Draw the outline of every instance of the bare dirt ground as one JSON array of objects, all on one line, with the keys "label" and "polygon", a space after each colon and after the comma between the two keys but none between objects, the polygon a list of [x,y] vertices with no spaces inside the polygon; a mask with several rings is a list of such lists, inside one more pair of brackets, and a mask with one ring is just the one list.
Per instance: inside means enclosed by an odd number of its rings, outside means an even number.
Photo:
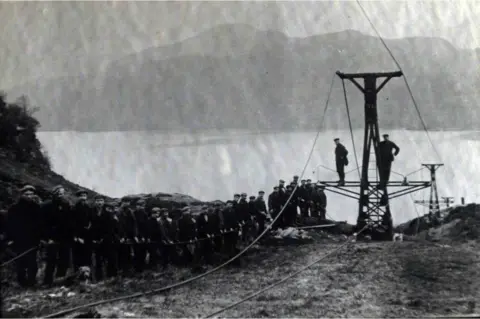
[{"label": "bare dirt ground", "polygon": [[[219,317],[408,317],[465,314],[479,312],[480,308],[475,302],[479,300],[480,276],[480,245],[474,242],[458,243],[449,245],[427,242],[358,242],[344,247],[296,277],[234,308],[224,312]],[[195,282],[163,294],[142,297],[95,307],[102,317],[203,317],[231,304],[254,292],[279,280],[309,263],[338,248],[343,242],[320,238],[313,243],[299,246],[259,247],[243,258],[243,265],[239,267],[230,266]],[[24,292],[11,288],[5,301],[5,309],[10,309],[10,316],[41,316],[63,309],[97,300],[130,294],[163,286],[193,276],[188,269],[174,269],[165,274],[146,273],[142,278],[122,279],[93,286],[77,286],[69,288],[59,295],[60,287],[45,290]]]}]

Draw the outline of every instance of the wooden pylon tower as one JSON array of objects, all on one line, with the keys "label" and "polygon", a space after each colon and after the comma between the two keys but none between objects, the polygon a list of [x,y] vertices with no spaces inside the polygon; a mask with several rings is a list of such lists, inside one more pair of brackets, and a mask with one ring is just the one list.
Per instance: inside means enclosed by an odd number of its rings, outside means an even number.
[{"label": "wooden pylon tower", "polygon": [[429,209],[429,217],[437,219],[441,217],[440,212],[441,206],[446,205],[444,206],[449,207],[454,201],[454,197],[442,197],[442,200],[439,200],[436,178],[436,170],[445,164],[421,164],[424,166],[430,171],[431,183],[430,192],[430,196],[429,200],[415,200],[414,203],[426,206],[428,205]]}]

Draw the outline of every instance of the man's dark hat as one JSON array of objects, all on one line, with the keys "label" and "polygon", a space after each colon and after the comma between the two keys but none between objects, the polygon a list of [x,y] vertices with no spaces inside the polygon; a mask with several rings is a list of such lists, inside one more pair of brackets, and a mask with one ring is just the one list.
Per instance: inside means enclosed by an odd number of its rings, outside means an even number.
[{"label": "man's dark hat", "polygon": [[339,141],[340,139],[339,138],[335,138],[334,141]]},{"label": "man's dark hat", "polygon": [[249,199],[255,199],[257,197],[253,196],[250,196]]},{"label": "man's dark hat", "polygon": [[102,195],[99,194],[95,195],[94,199],[97,200],[98,199],[99,200],[100,199],[105,200],[105,197]]},{"label": "man's dark hat", "polygon": [[74,194],[78,197],[84,195],[88,195],[88,192],[84,190],[79,190]]},{"label": "man's dark hat", "polygon": [[389,134],[383,134],[383,137],[389,137]]},{"label": "man's dark hat", "polygon": [[240,197],[240,194],[236,193],[238,194],[234,194],[234,197]]},{"label": "man's dark hat", "polygon": [[266,193],[262,190],[257,193],[259,194],[264,194]]}]

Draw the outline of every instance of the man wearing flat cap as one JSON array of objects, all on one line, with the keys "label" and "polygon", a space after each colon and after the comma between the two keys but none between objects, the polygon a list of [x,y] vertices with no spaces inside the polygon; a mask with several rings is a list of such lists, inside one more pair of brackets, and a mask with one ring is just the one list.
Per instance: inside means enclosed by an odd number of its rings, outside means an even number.
[{"label": "man wearing flat cap", "polygon": [[254,195],[250,196],[249,195],[248,210],[248,217],[246,220],[245,231],[246,233],[244,238],[247,243],[253,240],[254,237],[256,232],[256,226],[254,222],[254,219],[257,215],[256,204],[255,199],[256,201],[256,197]]},{"label": "man wearing flat cap", "polygon": [[325,185],[320,184],[318,187],[317,193],[318,195],[318,209],[320,216],[319,216],[322,221],[326,220],[326,219],[327,197],[324,190],[325,190]]},{"label": "man wearing flat cap", "polygon": [[294,187],[290,185],[289,184],[286,188],[286,192],[284,196],[284,202],[283,200],[284,210],[282,214],[282,223],[278,226],[281,227],[289,227],[294,226],[295,221],[297,213],[297,205],[298,207],[297,200],[295,194],[292,195]]},{"label": "man wearing flat cap", "polygon": [[173,246],[175,239],[175,232],[176,226],[172,220],[168,216],[168,209],[161,209],[161,215],[159,221],[159,226],[160,234],[159,234],[161,245],[159,246],[162,266],[164,270],[167,268],[168,264],[174,260],[176,252],[175,246]]},{"label": "man wearing flat cap", "polygon": [[149,256],[148,261],[148,268],[154,270],[158,266],[159,258],[159,250],[160,246],[159,243],[162,239],[160,229],[160,222],[159,222],[161,211],[160,207],[155,206],[150,209],[150,213],[147,217],[147,222],[146,247]]},{"label": "man wearing flat cap", "polygon": [[259,234],[258,235],[264,231],[265,229],[265,223],[267,220],[268,216],[268,212],[264,198],[265,191],[259,191],[258,196],[255,200],[255,211],[256,215],[255,215],[258,225],[258,230]]},{"label": "man wearing flat cap", "polygon": [[72,206],[65,196],[65,189],[61,184],[52,189],[52,199],[44,202],[42,209],[44,213],[46,225],[45,238],[48,242],[46,253],[46,264],[44,280],[44,284],[48,286],[52,285],[54,277],[65,277],[70,262],[71,244],[73,240],[72,229]]},{"label": "man wearing flat cap", "polygon": [[[282,203],[282,194],[281,194],[278,186],[275,186],[273,192],[269,195],[268,200],[268,206],[272,219],[275,219],[279,212],[280,212]],[[272,225],[272,228],[274,228],[278,225],[279,221],[277,219],[277,222]]]},{"label": "man wearing flat cap", "polygon": [[136,207],[134,211],[134,214],[136,222],[136,235],[137,235],[134,239],[135,242],[134,247],[134,267],[136,272],[144,272],[146,264],[147,249],[146,240],[148,236],[148,217],[145,208],[146,203],[145,200],[140,198],[135,203]]},{"label": "man wearing flat cap", "polygon": [[298,195],[298,203],[300,210],[301,215],[303,219],[304,219],[309,216],[309,212],[308,199],[309,201],[308,191],[306,185],[306,180],[301,180],[301,184],[298,187],[296,191]]},{"label": "man wearing flat cap", "polygon": [[87,202],[87,192],[84,190],[80,190],[75,193],[77,200],[72,209],[72,230],[74,241],[72,248],[72,256],[74,269],[75,273],[81,266],[91,266],[91,260],[92,256],[90,234],[92,213],[92,209]]},{"label": "man wearing flat cap", "polygon": [[284,194],[286,190],[285,187],[285,181],[281,179],[280,181],[279,179],[279,192],[282,194]]},{"label": "man wearing flat cap", "polygon": [[116,276],[117,272],[116,251],[114,248],[114,241],[117,235],[116,222],[113,217],[113,214],[107,211],[105,203],[105,198],[101,195],[96,195],[92,212],[92,222],[91,231],[90,231],[95,258],[95,278],[97,282],[103,280],[104,276],[103,266],[106,264],[106,274],[108,278]]},{"label": "man wearing flat cap", "polygon": [[247,196],[249,196],[245,193],[241,193],[241,198],[236,208],[236,213],[238,216],[242,229],[242,241],[246,242],[246,237],[248,226],[248,221],[250,218],[249,205],[247,200]]},{"label": "man wearing flat cap", "polygon": [[334,141],[336,145],[335,152],[336,169],[339,177],[338,186],[344,186],[345,184],[345,168],[348,164],[348,160],[347,155],[348,155],[348,151],[344,145],[340,143],[340,139],[335,137]]},{"label": "man wearing flat cap", "polygon": [[[13,242],[11,247],[13,251],[17,256],[39,245],[42,239],[43,227],[42,212],[39,204],[34,199],[36,189],[32,185],[27,185],[20,189],[20,198],[9,209],[6,218],[6,242]],[[33,287],[36,283],[36,276],[38,271],[37,256],[37,249],[33,250],[19,258],[15,262],[16,273],[18,283],[23,287]]]},{"label": "man wearing flat cap", "polygon": [[384,140],[379,143],[379,153],[380,157],[378,161],[380,165],[379,170],[380,179],[379,188],[385,188],[389,181],[391,170],[392,163],[394,159],[400,152],[400,148],[393,142],[389,140],[389,134],[383,134]]},{"label": "man wearing flat cap", "polygon": [[198,238],[202,240],[197,243],[195,251],[195,258],[199,260],[203,257],[206,263],[210,265],[213,263],[213,244],[211,238],[215,231],[212,227],[211,215],[209,212],[209,206],[203,205],[201,213],[196,217],[197,233]]},{"label": "man wearing flat cap", "polygon": [[[196,220],[192,217],[190,208],[191,207],[187,206],[182,209],[182,215],[178,221],[178,241],[184,243],[180,247],[182,251],[182,261],[184,265],[188,265],[195,261],[194,258],[194,250],[192,247],[197,238],[197,229]],[[192,245],[186,243],[192,241]]]},{"label": "man wearing flat cap", "polygon": [[[235,211],[231,202],[227,200],[227,204],[223,211],[224,225],[225,230],[224,239],[224,248],[225,252],[229,258],[231,258],[236,255],[238,251],[237,246],[238,237],[238,233],[240,226],[240,220],[238,215]],[[236,259],[234,263],[237,264],[239,263],[239,259]]]},{"label": "man wearing flat cap", "polygon": [[118,264],[124,276],[131,272],[133,264],[132,251],[132,246],[131,244],[136,242],[137,235],[136,222],[133,210],[131,206],[131,198],[122,198],[121,200],[118,217],[119,219],[119,232],[120,244],[118,248]]}]

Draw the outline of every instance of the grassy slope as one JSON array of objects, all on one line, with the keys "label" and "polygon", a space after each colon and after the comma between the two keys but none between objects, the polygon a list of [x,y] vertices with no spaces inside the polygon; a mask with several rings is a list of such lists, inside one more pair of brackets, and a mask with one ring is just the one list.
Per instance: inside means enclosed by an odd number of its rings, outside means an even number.
[{"label": "grassy slope", "polygon": [[39,194],[43,199],[49,196],[49,191],[55,186],[60,184],[64,186],[68,192],[73,193],[80,189],[84,189],[91,195],[98,194],[95,192],[84,188],[74,183],[67,180],[62,176],[51,170],[33,166],[28,163],[21,163],[4,157],[0,159],[0,186],[2,190],[0,192],[0,204],[4,207],[9,205],[18,197],[18,188],[25,184],[30,184],[36,187]]}]

